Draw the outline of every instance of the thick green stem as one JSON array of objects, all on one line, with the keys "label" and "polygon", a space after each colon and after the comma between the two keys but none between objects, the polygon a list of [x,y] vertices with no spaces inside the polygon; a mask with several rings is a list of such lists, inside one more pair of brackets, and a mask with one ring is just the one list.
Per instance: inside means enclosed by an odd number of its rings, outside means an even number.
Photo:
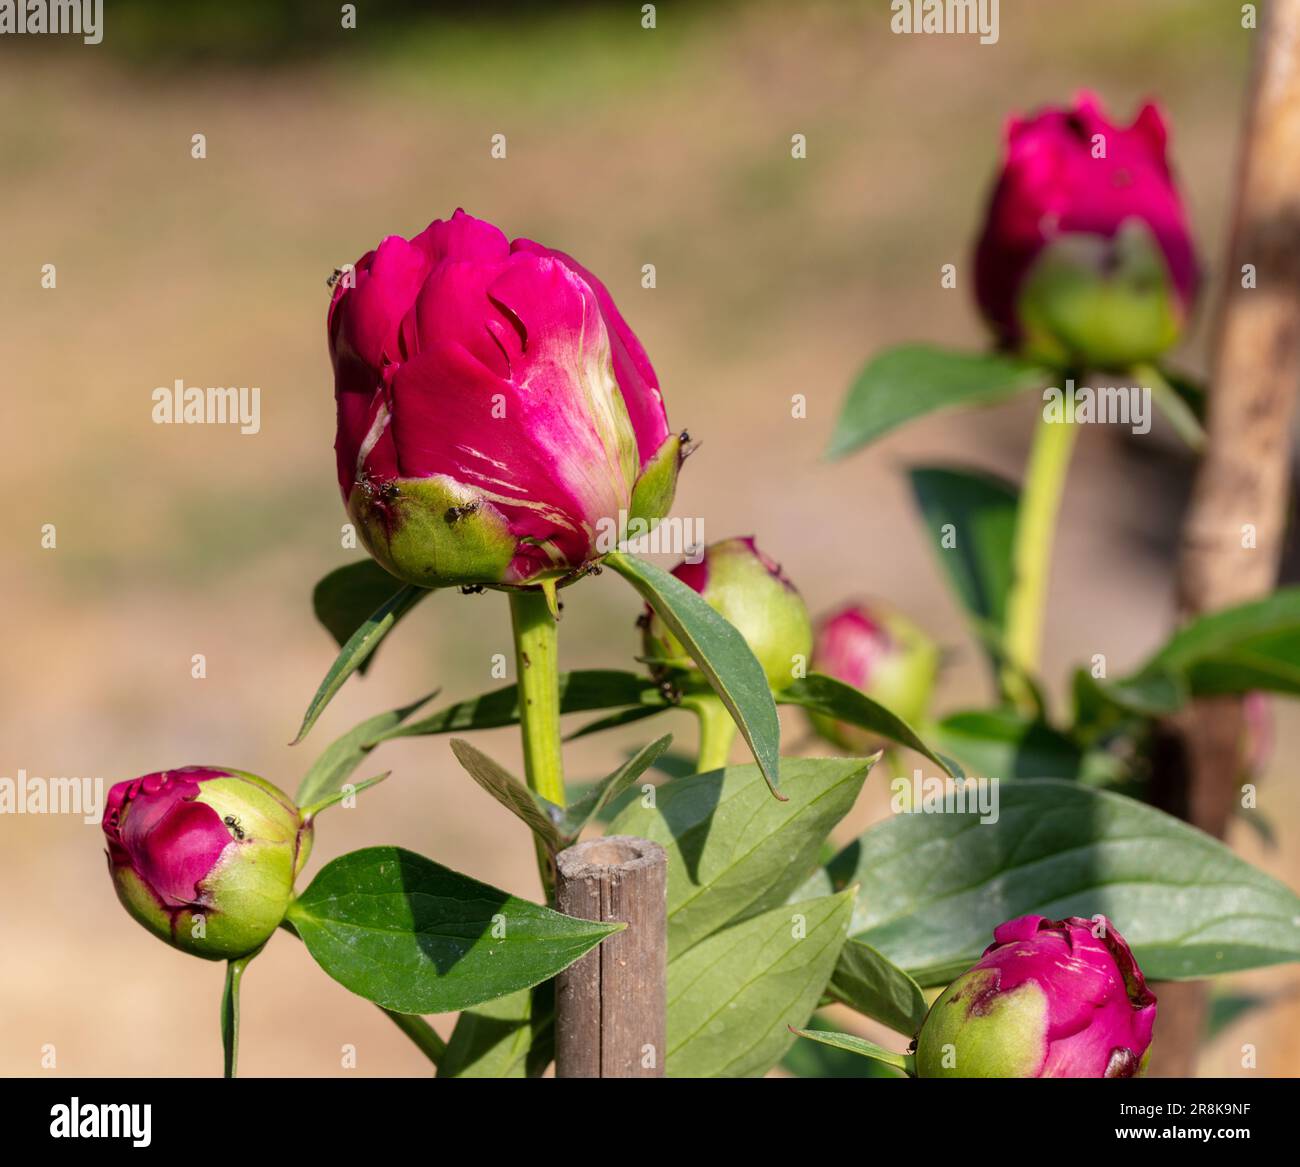
[{"label": "thick green stem", "polygon": [[1049,421],[1044,417],[1038,424],[1028,462],[1018,510],[1012,556],[1013,582],[1007,605],[1007,617],[1003,645],[1008,664],[1003,671],[1003,689],[1020,707],[1032,709],[1035,702],[1026,679],[1038,673],[1054,531],[1076,434],[1076,424],[1066,421]]},{"label": "thick green stem", "polygon": [[707,772],[725,767],[728,763],[731,747],[735,738],[737,727],[731,714],[717,697],[712,694],[700,694],[683,700],[682,705],[695,713],[699,723],[699,748],[696,767],[697,772]]},{"label": "thick green stem", "polygon": [[383,1008],[383,1011],[397,1026],[425,1055],[435,1068],[446,1052],[447,1044],[424,1018],[416,1015],[405,1014]]},{"label": "thick green stem", "polygon": [[238,1046],[240,1015],[240,985],[244,971],[252,959],[252,955],[228,961],[221,1005],[221,1025],[224,1057],[223,1072],[225,1078],[235,1078],[237,1073]]},{"label": "thick green stem", "polygon": [[[513,591],[509,593],[517,672],[518,698],[526,780],[531,790],[558,806],[564,806],[566,801],[561,744],[557,623],[545,592],[538,591]],[[553,888],[553,862],[544,844],[537,840],[538,862],[544,888],[549,896]]]}]

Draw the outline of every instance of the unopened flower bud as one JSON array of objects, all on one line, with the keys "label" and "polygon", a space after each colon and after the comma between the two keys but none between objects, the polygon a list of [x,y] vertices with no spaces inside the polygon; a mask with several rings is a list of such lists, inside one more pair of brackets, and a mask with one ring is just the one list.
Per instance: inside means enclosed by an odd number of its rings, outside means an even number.
[{"label": "unopened flower bud", "polygon": [[[927,711],[938,671],[940,655],[937,645],[906,617],[883,605],[850,604],[823,620],[818,627],[812,661],[814,670],[854,687],[907,722],[915,724]],[[868,752],[882,746],[883,740],[858,727],[816,715],[812,719],[816,730],[834,744],[853,753]]]},{"label": "unopened flower bud", "polygon": [[1157,1005],[1126,942],[1105,917],[1051,920],[1030,914],[997,926],[994,942],[971,969],[957,978],[935,1002],[922,1025],[915,1052],[918,1077],[1138,1077],[1151,1040]]},{"label": "unopened flower bud", "polygon": [[277,929],[292,898],[294,881],[310,850],[311,830],[290,798],[267,781],[248,773],[218,768],[189,767],[146,775],[111,787],[102,824],[108,843],[109,869],[120,901],[137,921],[164,940],[186,952],[209,959],[233,959],[256,951]]}]

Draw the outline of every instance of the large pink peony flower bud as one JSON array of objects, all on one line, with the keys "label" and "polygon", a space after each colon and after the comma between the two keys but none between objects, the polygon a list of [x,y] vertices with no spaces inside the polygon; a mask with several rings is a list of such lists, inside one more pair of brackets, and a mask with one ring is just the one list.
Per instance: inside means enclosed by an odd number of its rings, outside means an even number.
[{"label": "large pink peony flower bud", "polygon": [[922,1025],[916,1051],[916,1069],[919,1077],[1136,1077],[1140,1072],[1152,1037],[1157,1005],[1124,939],[1104,917],[1055,921],[1031,914],[997,926],[993,942],[974,967],[956,979],[935,1002]]},{"label": "large pink peony flower bud", "polygon": [[[803,599],[775,562],[759,550],[753,537],[736,537],[711,544],[698,562],[682,561],[671,573],[696,591],[740,632],[763,668],[773,692],[789,687],[796,678],[805,674],[812,641],[809,615]],[[702,685],[703,677],[697,674],[685,648],[652,610],[648,609],[643,617],[643,644],[645,659],[658,667],[686,671]]]},{"label": "large pink peony flower bud", "polygon": [[336,449],[339,482],[346,504],[370,553],[391,573],[410,583],[431,587],[472,584],[511,586],[564,577],[614,547],[628,518],[655,521],[667,512],[674,493],[682,443],[670,433],[655,373],[603,284],[568,256],[523,239],[510,243],[496,227],[459,211],[448,221],[436,221],[412,240],[390,235],[337,283],[328,320],[338,414]]},{"label": "large pink peony flower bud", "polygon": [[[850,604],[833,613],[819,624],[813,650],[812,669],[858,689],[910,724],[919,721],[927,711],[938,671],[940,654],[937,645],[906,617],[883,605]],[[855,726],[812,715],[814,727],[833,744],[857,753],[881,747],[883,740]]]},{"label": "large pink peony flower bud", "polygon": [[1004,167],[993,192],[976,255],[976,291],[983,312],[1005,345],[1056,365],[1077,364],[1116,369],[1153,358],[1176,341],[1193,303],[1198,282],[1197,265],[1183,207],[1166,156],[1166,126],[1155,105],[1145,105],[1130,128],[1110,124],[1093,95],[1084,93],[1072,109],[1050,108],[1028,119],[1012,119],[1008,127]]},{"label": "large pink peony flower bud", "polygon": [[255,951],[274,933],[292,899],[294,878],[306,861],[313,835],[291,799],[267,781],[246,772],[189,766],[114,784],[109,793],[102,825],[108,841],[109,867],[119,899],[137,921],[177,948],[210,959],[232,959]]}]

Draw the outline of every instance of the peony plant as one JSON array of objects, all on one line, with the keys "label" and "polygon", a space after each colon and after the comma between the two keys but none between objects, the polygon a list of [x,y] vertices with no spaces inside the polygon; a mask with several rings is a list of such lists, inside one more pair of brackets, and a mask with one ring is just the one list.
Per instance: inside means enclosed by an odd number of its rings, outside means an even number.
[{"label": "peony plant", "polygon": [[[1156,1002],[1145,981],[1188,979],[1300,957],[1300,899],[1213,839],[1140,801],[1139,743],[1153,713],[1204,691],[1287,690],[1290,673],[1272,668],[1300,631],[1300,594],[1202,620],[1123,681],[1078,680],[1078,716],[1069,728],[1048,724],[1035,672],[1045,531],[1064,466],[1055,435],[1033,462],[1025,498],[990,477],[930,467],[913,475],[928,520],[954,520],[964,555],[946,563],[993,663],[1000,704],[937,718],[932,711],[941,652],[920,628],[888,604],[845,604],[815,627],[796,585],[751,535],[688,548],[671,572],[630,553],[624,535],[668,517],[688,438],[672,429],[653,365],[604,284],[575,259],[458,211],[409,239],[391,235],[338,276],[326,319],[337,415],[336,473],[344,507],[370,557],[340,566],[315,586],[314,611],[339,647],[298,728],[304,742],[342,686],[359,678],[407,614],[435,592],[452,619],[508,619],[515,648],[515,682],[428,712],[429,696],[371,716],[332,741],[307,768],[292,797],[243,769],[183,766],[117,784],[104,817],[110,875],[123,905],[147,930],[186,953],[228,963],[221,1028],[227,1075],[236,1073],[242,976],[279,930],[295,937],[329,977],[386,1012],[443,1076],[540,1076],[553,1058],[554,978],[620,928],[556,911],[556,855],[597,831],[658,842],[667,854],[667,1042],[647,1063],[672,1077],[761,1076],[783,1062],[799,1033],[910,1076],[1127,1077],[1141,1072],[1155,1030]],[[979,252],[981,298],[999,346],[992,354],[888,358],[856,386],[836,436],[843,453],[918,411],[899,389],[898,369],[937,379],[928,403],[995,397],[1074,362],[1155,361],[1187,321],[1195,267],[1155,110],[1117,130],[1092,100],[1015,125]],[[539,867],[537,900],[523,899],[399,847],[372,845],[305,873],[319,814],[388,776],[352,777],[385,742],[519,726],[522,780],[460,735],[450,741],[455,760],[525,828]],[[579,605],[604,567],[634,588],[620,668],[561,670],[561,601]],[[566,773],[564,739],[689,713],[698,723],[689,751],[665,734],[632,751],[610,775],[582,784]],[[883,750],[912,753],[929,784],[855,839],[838,834]],[[779,707],[799,708],[843,756],[782,756]],[[815,1010],[830,1002],[897,1035],[896,1050],[833,1029]],[[1103,168],[1083,161],[1096,134],[1110,140]],[[460,1013],[448,1040],[426,1016]],[[991,783],[995,802],[965,800],[971,785]],[[737,735],[754,760],[731,762]]]}]

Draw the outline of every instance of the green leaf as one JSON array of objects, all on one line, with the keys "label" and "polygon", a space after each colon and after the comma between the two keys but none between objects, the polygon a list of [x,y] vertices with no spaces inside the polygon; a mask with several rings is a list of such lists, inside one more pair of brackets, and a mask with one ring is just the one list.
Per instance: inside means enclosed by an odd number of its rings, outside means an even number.
[{"label": "green leaf", "polygon": [[331,802],[360,763],[366,758],[373,746],[373,739],[386,730],[399,724],[437,695],[436,691],[404,707],[379,714],[362,722],[330,744],[314,762],[302,779],[295,797],[297,804],[304,809],[318,804]]},{"label": "green leaf", "polygon": [[[986,472],[938,466],[914,467],[910,472],[911,485],[939,562],[973,626],[976,637],[989,653],[996,674],[1000,666],[1000,646],[1005,626],[1007,597],[1013,583],[1012,550],[1020,490],[1012,483]],[[955,544],[946,547],[944,537],[947,525],[953,528]]]},{"label": "green leaf", "polygon": [[[368,558],[334,570],[321,579],[314,587],[312,601],[317,619],[333,637],[337,645],[342,647],[371,614],[403,590],[404,584],[384,570],[372,559]],[[364,674],[372,662],[373,653],[358,666],[358,672]]]},{"label": "green leaf", "polygon": [[489,794],[514,814],[539,837],[553,854],[563,846],[560,833],[550,811],[559,812],[559,808],[536,795],[524,784],[487,756],[463,739],[452,739],[450,743],[452,751],[466,772]]},{"label": "green leaf", "polygon": [[[656,711],[670,707],[656,682],[644,676],[615,670],[586,670],[561,674],[558,679],[561,714],[645,705]],[[450,732],[465,732],[514,725],[519,721],[517,686],[513,684],[455,704],[409,725],[393,728],[377,736],[371,743],[402,737],[435,735]]]},{"label": "green leaf", "polygon": [[566,845],[578,838],[584,828],[601,814],[608,805],[626,790],[667,751],[672,742],[672,735],[666,735],[644,747],[606,779],[592,785],[564,810],[559,828]]},{"label": "green leaf", "polygon": [[998,821],[981,825],[977,814],[900,814],[871,828],[829,864],[833,887],[862,886],[851,929],[855,939],[871,945],[924,986],[945,984],[979,958],[999,923],[1029,913],[1052,918],[1106,914],[1131,945],[1148,980],[1190,979],[1300,959],[1300,897],[1247,863],[1218,841],[1156,809],[1120,795],[1061,780],[1025,780],[999,785]]},{"label": "green leaf", "polygon": [[828,676],[813,672],[784,689],[777,698],[781,704],[796,705],[866,729],[888,740],[907,747],[926,757],[955,779],[964,773],[956,762],[933,751],[905,721],[855,688]]},{"label": "green leaf", "polygon": [[1300,586],[1279,590],[1267,598],[1211,613],[1186,624],[1137,673],[1103,687],[1109,697],[1126,707],[1152,716],[1174,712],[1190,697],[1236,694],[1257,690],[1300,694]]},{"label": "green leaf", "polygon": [[1044,383],[1052,376],[1051,371],[1006,355],[941,349],[921,343],[888,349],[872,359],[858,375],[843,406],[828,451],[828,458],[839,458],[875,440],[909,420],[950,406],[991,404]]},{"label": "green leaf", "polygon": [[528,1076],[529,1057],[542,1028],[549,1028],[553,1020],[552,1012],[538,998],[542,985],[478,1005],[460,1014],[436,1073],[439,1078],[523,1078]]},{"label": "green leaf", "polygon": [[910,1073],[912,1059],[906,1054],[894,1053],[866,1039],[850,1034],[814,1029],[791,1029],[798,1036],[865,1057],[902,1071]]},{"label": "green leaf", "polygon": [[[892,1078],[905,1076],[901,1071],[872,1059],[816,1042],[802,1042],[796,1041],[782,1060],[781,1066],[794,1076],[804,1078]],[[818,1032],[834,1032],[834,1028],[816,1013],[810,1020],[806,1029]]]},{"label": "green leaf", "polygon": [[421,1015],[462,1010],[548,980],[590,950],[620,926],[575,919],[514,897],[401,848],[380,846],[349,853],[327,864],[289,909],[288,922],[326,973],[355,993],[391,1010]]},{"label": "green leaf", "polygon": [[912,978],[869,945],[859,940],[849,939],[842,949],[828,988],[829,996],[909,1038],[917,1033],[928,1009],[921,988]]},{"label": "green leaf", "polygon": [[662,713],[674,706],[665,704],[627,708],[595,720],[564,736],[563,741],[569,742],[601,732],[621,727]]},{"label": "green leaf", "polygon": [[804,1025],[816,1007],[843,945],[852,911],[851,891],[795,905],[782,905],[715,934],[668,963],[667,1055],[666,1072],[669,1077],[758,1077],[779,1062],[793,1040],[789,1027]]},{"label": "green leaf", "polygon": [[779,743],[780,725],[766,675],[741,634],[690,587],[657,566],[621,552],[609,553],[604,562],[631,583],[680,641],[732,715],[774,793],[778,794]]},{"label": "green leaf", "polygon": [[404,586],[362,621],[343,646],[338,656],[321,683],[306,712],[294,744],[302,740],[311,729],[325,707],[351,674],[363,665],[394,626],[427,593],[427,589]]},{"label": "green leaf", "polygon": [[663,845],[668,856],[668,934],[670,959],[724,926],[782,903],[815,865],[822,841],[852,806],[875,759],[785,759],[784,768],[787,802],[772,800],[755,765],[750,764],[674,780],[656,790],[656,806],[648,809],[638,800],[622,811],[609,829],[610,833],[645,838]]},{"label": "green leaf", "polygon": [[354,796],[384,781],[391,776],[392,771],[386,771],[380,774],[353,784],[343,784],[337,790],[306,805],[299,807],[304,819],[313,819],[322,811],[342,802],[350,796]]},{"label": "green leaf", "polygon": [[935,739],[943,748],[962,760],[968,771],[985,777],[1003,779],[1036,778],[1055,778],[1107,783],[1121,781],[1125,776],[1120,760],[1099,750],[1086,750],[1072,739],[1041,720],[1011,709],[1000,708],[957,712],[942,719],[932,730]]}]

